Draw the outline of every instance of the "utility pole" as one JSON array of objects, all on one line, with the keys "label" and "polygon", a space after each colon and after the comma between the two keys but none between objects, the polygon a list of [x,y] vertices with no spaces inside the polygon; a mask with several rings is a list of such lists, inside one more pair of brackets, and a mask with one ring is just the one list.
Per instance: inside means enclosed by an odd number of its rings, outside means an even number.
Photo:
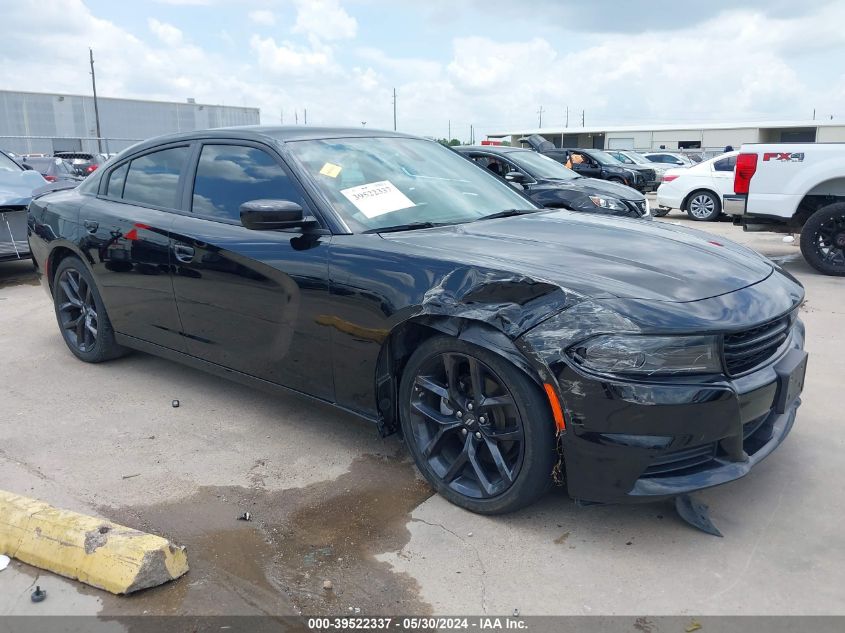
[{"label": "utility pole", "polygon": [[582,128],[586,127],[585,126],[585,110],[582,109]]},{"label": "utility pole", "polygon": [[568,128],[569,118],[569,109],[567,104],[566,109],[566,114],[565,127]]},{"label": "utility pole", "polygon": [[298,113],[295,109],[294,113],[295,115],[295,124],[298,125]]},{"label": "utility pole", "polygon": [[94,67],[93,51],[89,47],[89,54],[92,82],[94,105],[97,140],[99,153],[102,153],[102,139],[99,116],[98,105]]},{"label": "utility pole", "polygon": [[393,127],[395,132],[397,129],[397,109],[396,111],[397,106],[396,102],[397,98],[396,94],[396,90],[394,87],[393,92]]},{"label": "utility pole", "polygon": [[448,130],[447,141],[451,141],[451,122],[452,121],[448,120]]},{"label": "utility pole", "polygon": [[470,145],[474,145],[474,128],[472,124],[470,126]]},{"label": "utility pole", "polygon": [[813,111],[813,115],[812,120],[815,120],[816,114],[816,110],[814,107]]},{"label": "utility pole", "polygon": [[307,125],[307,109],[304,109],[304,125]]},{"label": "utility pole", "polygon": [[538,115],[538,127],[542,129],[542,122],[543,106],[541,105],[537,111]]}]

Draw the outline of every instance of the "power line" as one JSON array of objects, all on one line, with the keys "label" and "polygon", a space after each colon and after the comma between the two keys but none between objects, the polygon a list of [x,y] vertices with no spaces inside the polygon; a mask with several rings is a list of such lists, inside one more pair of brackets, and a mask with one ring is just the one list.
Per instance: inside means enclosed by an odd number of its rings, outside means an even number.
[{"label": "power line", "polygon": [[397,89],[393,88],[393,128],[395,132],[397,129],[397,121],[396,100],[397,102],[396,90]]}]

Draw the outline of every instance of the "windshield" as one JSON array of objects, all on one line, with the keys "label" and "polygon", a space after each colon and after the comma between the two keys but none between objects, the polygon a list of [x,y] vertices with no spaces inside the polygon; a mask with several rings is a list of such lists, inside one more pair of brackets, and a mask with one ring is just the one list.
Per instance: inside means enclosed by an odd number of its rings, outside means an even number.
[{"label": "windshield", "polygon": [[508,152],[503,156],[517,165],[534,178],[541,179],[547,179],[568,180],[581,177],[580,176],[552,158],[532,151],[515,151]]},{"label": "windshield", "polygon": [[624,154],[633,162],[637,164],[641,164],[646,165],[653,166],[653,163],[650,161],[643,155],[637,152],[628,151]]},{"label": "windshield", "polygon": [[589,156],[593,158],[601,164],[606,165],[619,165],[623,163],[609,154],[602,151],[594,150],[590,152]]},{"label": "windshield", "polygon": [[17,172],[22,170],[22,168],[10,158],[4,154],[5,153],[0,152],[0,170],[5,171],[12,171]]},{"label": "windshield", "polygon": [[531,209],[538,208],[509,185],[467,159],[435,142],[414,138],[371,137],[299,141],[286,143],[286,147],[304,170],[308,172],[337,212],[354,231],[358,232],[414,223],[444,224],[469,222],[491,214],[512,209]]}]

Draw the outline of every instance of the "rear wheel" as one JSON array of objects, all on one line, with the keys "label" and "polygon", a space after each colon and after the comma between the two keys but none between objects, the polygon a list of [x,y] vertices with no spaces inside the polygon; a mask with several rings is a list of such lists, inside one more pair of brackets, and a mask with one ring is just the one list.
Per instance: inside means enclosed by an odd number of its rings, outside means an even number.
[{"label": "rear wheel", "polygon": [[65,342],[71,352],[83,361],[96,363],[115,358],[125,354],[127,350],[116,343],[113,330],[101,298],[91,274],[78,257],[66,257],[56,269],[53,287],[54,306],[59,327]]},{"label": "rear wheel", "polygon": [[828,275],[845,276],[845,203],[835,203],[821,208],[811,215],[802,228],[800,240],[801,251],[807,262],[818,271]]},{"label": "rear wheel", "polygon": [[555,429],[548,405],[538,387],[518,368],[492,352],[457,339],[439,336],[428,340],[411,356],[403,374],[400,390],[400,415],[404,437],[420,471],[434,488],[451,502],[474,512],[492,514],[514,511],[536,501],[550,487],[552,469],[556,462]]},{"label": "rear wheel", "polygon": [[716,195],[709,191],[695,191],[689,198],[687,202],[687,209],[688,214],[693,220],[700,221],[713,221],[717,219],[721,213],[721,203]]}]

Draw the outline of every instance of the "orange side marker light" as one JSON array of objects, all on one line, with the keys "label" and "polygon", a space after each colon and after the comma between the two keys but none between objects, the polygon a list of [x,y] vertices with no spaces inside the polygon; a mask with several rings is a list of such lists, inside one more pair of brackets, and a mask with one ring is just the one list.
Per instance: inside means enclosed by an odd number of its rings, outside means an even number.
[{"label": "orange side marker light", "polygon": [[552,385],[548,383],[544,383],[544,388],[548,398],[552,410],[555,423],[558,431],[564,431],[566,427],[565,421],[559,400]]}]

